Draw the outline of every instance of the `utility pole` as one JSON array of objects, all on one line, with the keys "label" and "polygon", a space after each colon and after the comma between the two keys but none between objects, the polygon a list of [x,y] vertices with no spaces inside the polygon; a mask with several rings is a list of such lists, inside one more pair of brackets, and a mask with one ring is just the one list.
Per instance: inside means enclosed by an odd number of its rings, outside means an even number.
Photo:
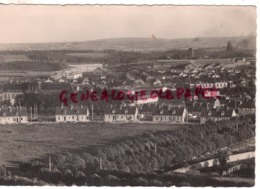
[{"label": "utility pole", "polygon": [[49,170],[51,173],[52,169],[51,157],[49,155]]},{"label": "utility pole", "polygon": [[99,165],[100,163],[99,167],[100,165],[100,169],[101,171],[103,167],[102,166],[102,157],[99,158]]},{"label": "utility pole", "polygon": [[35,115],[36,113],[36,120],[38,117],[38,112],[37,103],[36,106]]},{"label": "utility pole", "polygon": [[33,106],[33,119],[35,119],[35,103]]},{"label": "utility pole", "polygon": [[32,105],[30,108],[30,114],[31,122],[33,118],[32,117]]},{"label": "utility pole", "polygon": [[92,105],[92,122],[93,120],[93,103]]}]

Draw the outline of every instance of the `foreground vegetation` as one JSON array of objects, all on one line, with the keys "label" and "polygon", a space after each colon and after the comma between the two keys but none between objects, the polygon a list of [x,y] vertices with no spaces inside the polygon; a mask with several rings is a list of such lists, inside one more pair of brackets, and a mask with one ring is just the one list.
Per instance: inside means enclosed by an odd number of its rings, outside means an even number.
[{"label": "foreground vegetation", "polygon": [[[198,158],[203,154],[210,153],[226,146],[254,137],[255,133],[254,120],[249,117],[237,120],[215,122],[210,122],[203,125],[183,125],[174,130],[160,131],[153,132],[151,131],[125,139],[110,145],[96,148],[91,150],[83,149],[77,152],[60,154],[51,157],[51,169],[47,158],[20,164],[19,175],[30,179],[36,178],[40,184],[53,184],[70,185],[74,184],[79,185],[141,185],[166,186],[175,185],[179,186],[183,185],[202,186],[206,185],[215,186],[222,185],[216,181],[212,181],[208,178],[192,178],[195,176],[187,176],[174,173],[169,175],[164,172],[161,174],[156,170],[166,170],[173,166],[180,166],[193,159]],[[232,183],[223,181],[223,186],[232,186]],[[199,183],[197,179],[201,179],[204,181]]]}]

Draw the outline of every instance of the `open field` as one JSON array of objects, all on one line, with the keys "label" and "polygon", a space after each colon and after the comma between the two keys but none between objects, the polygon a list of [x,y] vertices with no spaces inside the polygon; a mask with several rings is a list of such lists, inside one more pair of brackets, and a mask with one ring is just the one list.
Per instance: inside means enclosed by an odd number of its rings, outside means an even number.
[{"label": "open field", "polygon": [[58,71],[44,71],[30,70],[0,70],[0,81],[5,81],[9,79],[10,78],[22,78],[24,79],[28,77],[43,76],[48,76],[54,73],[65,70],[69,70],[73,72],[89,72],[94,70],[98,67],[102,67],[102,64],[94,63],[90,63],[86,64],[71,64],[67,67]]},{"label": "open field", "polygon": [[8,62],[23,61],[30,61],[31,59],[25,55],[19,54],[5,55],[7,54],[0,54],[0,62]]},{"label": "open field", "polygon": [[100,58],[104,57],[108,55],[108,53],[94,52],[96,53],[67,53],[66,55],[78,57],[91,58]]},{"label": "open field", "polygon": [[128,137],[139,135],[147,131],[172,130],[181,126],[179,125],[160,125],[156,124],[152,125],[148,124],[119,124],[97,123],[81,123],[76,124],[55,124],[37,125],[37,124],[28,126],[24,125],[0,125],[0,165],[4,164],[7,166],[11,166],[15,165],[21,161],[28,161],[37,158],[42,158],[49,154],[55,154],[60,152],[64,152],[76,150],[89,150],[98,146],[103,146]]},{"label": "open field", "polygon": [[31,77],[42,76],[48,76],[52,74],[53,73],[55,73],[55,71],[40,71],[24,70],[25,71],[18,70],[8,71],[10,70],[6,71],[0,71],[0,81],[5,81],[10,79],[11,78],[27,79]]}]

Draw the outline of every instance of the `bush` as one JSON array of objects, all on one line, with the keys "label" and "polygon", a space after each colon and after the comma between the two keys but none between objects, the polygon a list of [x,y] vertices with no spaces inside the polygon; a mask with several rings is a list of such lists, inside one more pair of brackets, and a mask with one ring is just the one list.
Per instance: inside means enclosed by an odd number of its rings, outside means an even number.
[{"label": "bush", "polygon": [[156,179],[152,179],[154,180],[151,180],[150,185],[155,186],[161,186],[164,184],[162,182]]},{"label": "bush", "polygon": [[4,165],[3,165],[1,166],[0,167],[0,176],[6,176],[7,175],[7,171]]},{"label": "bush", "polygon": [[145,178],[139,177],[137,178],[136,178],[133,180],[134,184],[134,185],[141,186],[147,186],[148,184],[148,182]]}]

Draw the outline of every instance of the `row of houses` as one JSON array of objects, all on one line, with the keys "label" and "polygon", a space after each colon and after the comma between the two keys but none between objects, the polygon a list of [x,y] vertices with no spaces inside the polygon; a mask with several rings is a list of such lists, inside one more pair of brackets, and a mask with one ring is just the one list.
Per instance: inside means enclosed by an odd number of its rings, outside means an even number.
[{"label": "row of houses", "polygon": [[[160,104],[162,105],[154,104],[145,104],[134,106],[114,106],[110,106],[105,108],[103,118],[104,122],[140,122],[147,121],[157,123],[185,123],[189,122],[204,123],[209,120],[214,121],[228,120],[239,115],[246,115],[255,113],[255,105],[253,100],[239,103],[238,108],[235,108],[231,106],[224,106],[217,100],[212,104],[208,103],[204,104],[200,103],[174,106],[172,105]],[[87,122],[93,119],[93,108],[90,113],[88,106],[62,106],[56,108],[55,116],[55,120],[57,123],[72,122]],[[28,121],[27,110],[23,107],[12,107],[2,106],[0,109],[0,124],[27,123]]]},{"label": "row of houses", "polygon": [[[106,107],[104,111],[104,122],[138,122],[147,121],[157,123],[184,123],[191,122],[204,123],[209,120],[216,121],[227,120],[240,115],[255,114],[255,106],[253,101],[241,103],[237,108],[226,106],[222,106],[218,99],[212,104],[207,103],[203,105],[198,103],[194,105],[180,105],[176,106],[163,104],[160,105],[156,104],[143,104],[135,106],[112,106]],[[56,122],[81,121],[88,122],[91,118],[90,113],[87,108],[83,111],[81,111],[77,108],[72,108],[64,107],[62,108],[57,108],[56,113]],[[81,116],[86,116],[84,120],[80,119]]]},{"label": "row of houses", "polygon": [[[185,107],[158,106],[156,105],[147,104],[139,107],[133,106],[113,106],[107,107],[104,111],[104,122],[128,122],[149,121],[167,123],[183,123],[187,121],[187,111]],[[88,122],[91,118],[88,107],[58,107],[56,110],[56,122]]]}]

